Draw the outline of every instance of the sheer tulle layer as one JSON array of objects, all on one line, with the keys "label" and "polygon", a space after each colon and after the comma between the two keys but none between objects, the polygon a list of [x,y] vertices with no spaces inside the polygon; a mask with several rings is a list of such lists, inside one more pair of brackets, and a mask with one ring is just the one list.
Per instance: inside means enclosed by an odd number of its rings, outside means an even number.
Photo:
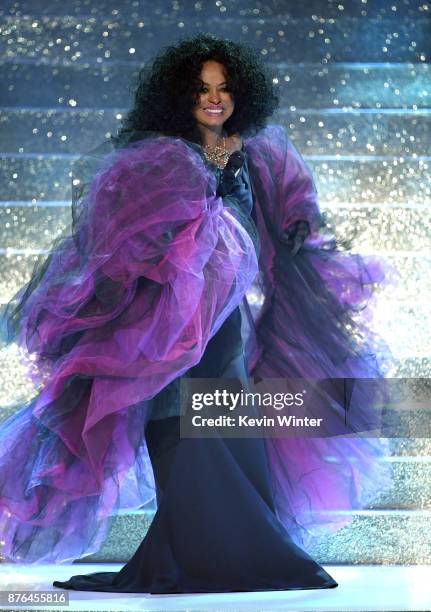
[{"label": "sheer tulle layer", "polygon": [[[389,355],[383,343],[371,333],[371,299],[375,283],[382,285],[388,268],[383,262],[340,252],[335,242],[322,234],[322,223],[311,173],[280,126],[270,126],[245,141],[255,204],[253,214],[261,244],[258,263],[251,236],[216,195],[216,178],[198,153],[181,139],[149,137],[104,156],[85,193],[74,208],[74,232],[56,243],[46,263],[35,270],[31,280],[9,304],[3,324],[9,339],[19,344],[33,380],[43,388],[31,404],[16,406],[16,412],[0,429],[0,522],[6,557],[31,562],[63,562],[96,551],[106,532],[107,517],[121,508],[138,507],[156,495],[144,433],[150,399],[174,379],[199,362],[209,340],[239,303],[248,314],[245,341],[248,372],[257,377],[382,377],[382,365]],[[388,465],[380,461],[388,452],[386,441],[377,439],[266,439],[278,515],[296,543],[309,545],[322,534],[340,527],[346,520],[330,514],[331,510],[358,508],[391,483]],[[301,251],[292,258],[282,238],[288,227],[300,218],[308,220],[312,231]],[[378,406],[369,396],[364,404],[358,401],[348,415],[363,424]],[[244,296],[249,291],[262,295],[264,305],[256,312]],[[358,329],[366,343],[354,340]],[[355,397],[361,399],[360,383]]]},{"label": "sheer tulle layer", "polygon": [[[260,272],[254,287],[265,299],[257,314],[247,308],[250,330],[246,352],[250,371],[258,378],[351,379],[352,389],[351,399],[348,403],[335,385],[322,400],[347,412],[348,431],[363,432],[361,437],[266,438],[266,443],[273,481],[274,496],[278,516],[296,543],[307,548],[317,543],[321,537],[337,530],[350,522],[354,515],[342,512],[364,507],[380,493],[393,485],[392,465],[384,459],[391,454],[388,439],[363,435],[377,436],[383,421],[384,400],[390,396],[383,375],[388,371],[392,357],[388,346],[373,328],[373,315],[376,304],[375,288],[398,282],[399,275],[392,265],[380,257],[348,253],[349,241],[341,245],[324,227],[325,220],[319,209],[316,187],[309,168],[280,126],[270,126],[248,144],[247,150],[255,197],[255,207],[262,248],[259,264]],[[299,252],[292,257],[282,234],[297,220],[307,220],[311,231]],[[379,384],[371,388],[366,379],[379,379]]]},{"label": "sheer tulle layer", "polygon": [[30,406],[17,406],[14,416],[0,428],[0,497],[3,553],[10,558],[31,561],[61,561],[80,556],[97,548],[106,528],[106,517],[120,507],[137,506],[154,497],[154,485],[143,433],[148,400],[174,379],[199,361],[208,341],[240,301],[257,273],[257,260],[251,237],[215,194],[215,178],[192,149],[178,139],[148,140],[108,156],[94,177],[80,211],[75,233],[56,245],[47,265],[32,278],[38,278],[9,305],[8,340],[16,339],[36,383],[45,382],[41,392]]}]

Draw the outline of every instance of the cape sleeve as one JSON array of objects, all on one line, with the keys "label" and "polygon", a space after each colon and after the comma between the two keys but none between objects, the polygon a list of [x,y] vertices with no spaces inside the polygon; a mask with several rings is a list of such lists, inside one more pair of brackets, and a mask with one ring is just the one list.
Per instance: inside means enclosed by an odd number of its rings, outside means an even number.
[{"label": "cape sleeve", "polygon": [[[129,380],[136,376],[143,391],[136,394],[137,400],[150,397],[181,372],[198,362],[209,339],[241,300],[257,270],[256,253],[248,234],[220,198],[215,196],[215,178],[206,168],[198,156],[179,140],[162,138],[138,143],[110,156],[93,179],[74,236],[79,238],[79,247],[68,237],[53,254],[49,266],[37,287],[20,310],[19,344],[33,355],[33,360],[47,361],[54,372],[69,375],[77,366],[82,374],[122,377]],[[117,408],[112,398],[112,410]]]},{"label": "cape sleeve", "polygon": [[[315,182],[310,169],[281,126],[272,124],[247,143],[253,188],[255,194],[259,234],[263,246],[259,263],[262,280],[263,305],[256,318],[255,325],[259,338],[259,355],[251,365],[254,372],[273,374],[278,369],[281,376],[297,375],[311,378],[330,377],[381,377],[388,368],[391,355],[389,348],[382,338],[372,330],[373,309],[376,304],[376,289],[396,281],[397,271],[382,257],[350,252],[348,241],[340,241],[327,230],[325,215],[321,212]],[[302,220],[308,222],[310,230],[298,252],[293,256],[285,239],[286,233],[293,225]]]},{"label": "cape sleeve", "polygon": [[[348,524],[354,517],[354,509],[363,508],[393,484],[391,465],[386,459],[391,453],[385,430],[385,407],[390,394],[385,375],[390,369],[392,357],[389,347],[373,327],[373,315],[377,300],[376,289],[397,281],[397,271],[382,257],[349,252],[325,227],[324,217],[320,211],[316,186],[311,171],[281,125],[269,125],[256,137],[247,142],[259,232],[262,248],[259,264],[260,272],[258,287],[264,297],[263,304],[251,322],[256,337],[247,346],[250,373],[258,379],[306,379],[309,387],[320,381],[326,382],[307,404],[307,416],[334,416],[340,422],[339,435],[332,435],[322,429],[322,437],[274,437],[266,440],[278,514],[293,539],[300,545],[310,548],[324,536]],[[293,256],[284,238],[289,227],[301,220],[308,221],[311,230],[298,252]]]},{"label": "cape sleeve", "polygon": [[[210,338],[242,299],[257,271],[256,252],[249,234],[216,194],[216,180],[198,155],[180,139],[162,137],[145,139],[104,157],[75,211],[73,235],[63,237],[29,283],[15,298],[8,309],[10,341],[15,340],[32,370],[28,372],[41,389],[33,401],[21,406],[0,428],[0,521],[4,543],[2,552],[10,559],[20,558],[29,562],[63,561],[96,551],[106,532],[106,518],[120,506],[138,506],[155,496],[150,464],[143,436],[148,399],[199,361]],[[120,488],[126,477],[128,483],[119,502]]]}]

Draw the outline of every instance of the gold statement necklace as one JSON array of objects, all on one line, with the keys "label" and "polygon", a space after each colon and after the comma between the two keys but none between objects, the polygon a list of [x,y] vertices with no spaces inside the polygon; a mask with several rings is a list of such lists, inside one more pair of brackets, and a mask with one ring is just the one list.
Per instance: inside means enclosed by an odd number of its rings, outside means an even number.
[{"label": "gold statement necklace", "polygon": [[218,144],[213,147],[209,145],[204,145],[203,149],[205,155],[207,159],[216,165],[220,168],[224,168],[226,165],[230,155],[226,147],[226,139],[227,138],[223,137],[223,145]]}]

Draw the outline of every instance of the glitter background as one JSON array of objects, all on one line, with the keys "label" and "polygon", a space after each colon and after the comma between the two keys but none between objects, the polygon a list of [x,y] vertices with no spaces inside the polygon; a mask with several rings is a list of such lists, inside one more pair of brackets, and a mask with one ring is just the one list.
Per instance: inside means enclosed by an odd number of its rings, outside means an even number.
[{"label": "glitter background", "polygon": [[[420,0],[289,1],[203,0],[199,2],[125,0],[87,1],[3,0],[0,10],[0,152],[0,300],[5,303],[29,277],[35,259],[43,257],[53,238],[70,224],[71,164],[74,159],[114,132],[131,103],[134,81],[140,67],[159,47],[200,30],[252,43],[275,69],[282,103],[273,120],[283,124],[314,173],[322,207],[341,236],[353,228],[361,229],[354,248],[364,253],[382,253],[395,263],[402,277],[398,287],[381,293],[376,322],[394,353],[393,377],[429,377],[431,358],[431,280],[430,81],[431,7]],[[431,537],[425,523],[430,519],[431,445],[429,439],[392,439],[396,483],[393,491],[355,519],[354,523],[314,553],[324,562],[430,563]],[[8,416],[7,404],[17,397],[31,397],[32,390],[13,348],[1,351],[0,419]],[[126,560],[142,538],[142,523],[131,515],[115,518],[111,537],[98,558],[109,560]],[[119,550],[115,540],[127,541],[126,550]],[[127,538],[116,537],[123,530]]]}]

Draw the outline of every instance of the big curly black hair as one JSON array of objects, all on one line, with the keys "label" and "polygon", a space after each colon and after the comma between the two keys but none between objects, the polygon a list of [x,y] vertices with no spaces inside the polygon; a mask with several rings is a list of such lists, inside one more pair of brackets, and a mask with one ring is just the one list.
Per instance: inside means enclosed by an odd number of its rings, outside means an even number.
[{"label": "big curly black hair", "polygon": [[157,131],[169,136],[182,137],[202,145],[201,136],[192,110],[198,99],[198,92],[202,85],[199,77],[204,62],[211,59],[220,62],[225,68],[227,75],[227,85],[234,98],[235,104],[233,113],[225,123],[224,128],[228,135],[239,133],[244,137],[253,136],[266,125],[267,118],[271,116],[279,104],[279,98],[273,84],[273,74],[263,62],[257,52],[248,44],[235,42],[209,33],[201,33],[188,38],[178,40],[175,44],[164,47],[154,58],[140,70],[135,95],[134,105],[124,118],[116,136],[111,140],[118,142],[134,132],[144,130]]}]

